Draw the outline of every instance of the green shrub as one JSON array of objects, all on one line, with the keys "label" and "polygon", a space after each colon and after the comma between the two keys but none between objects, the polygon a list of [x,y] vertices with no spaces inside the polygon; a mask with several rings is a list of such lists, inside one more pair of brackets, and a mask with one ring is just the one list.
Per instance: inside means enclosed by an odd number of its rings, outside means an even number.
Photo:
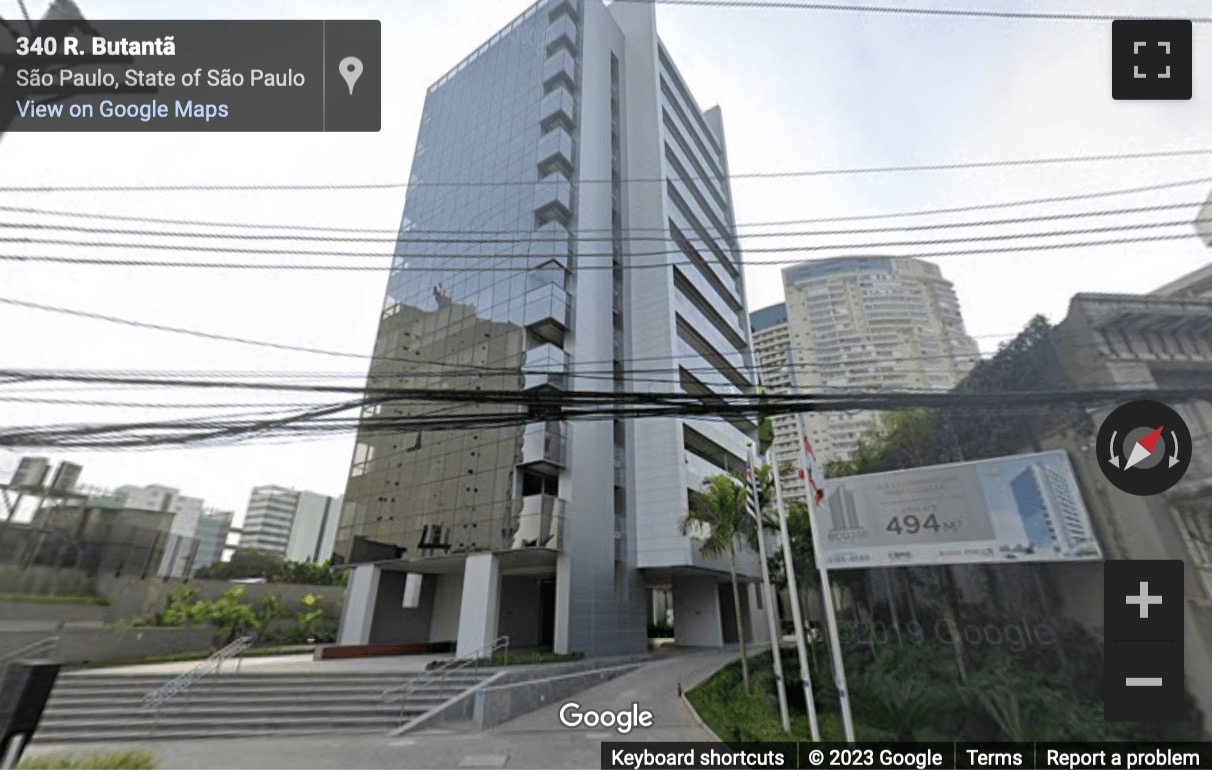
[{"label": "green shrub", "polygon": [[104,597],[96,596],[75,596],[53,595],[19,594],[4,593],[0,595],[0,602],[27,603],[71,605],[85,605],[110,606],[110,600]]},{"label": "green shrub", "polygon": [[[751,657],[752,693],[745,693],[739,661],[728,664],[707,680],[687,693],[687,697],[705,723],[723,740],[730,743],[750,742],[805,741],[812,740],[810,721],[804,709],[790,705],[791,733],[784,732],[780,720],[771,654],[765,653]],[[823,741],[843,741],[840,716],[823,711],[818,705],[818,723]],[[793,650],[790,658],[784,656],[784,672],[789,680],[792,671],[799,671],[797,659]],[[797,677],[793,686],[798,690],[800,685]]]},{"label": "green shrub", "polygon": [[19,770],[156,770],[156,757],[152,752],[144,750],[129,750],[120,752],[98,753],[86,755],[48,754],[28,758],[18,765]]},{"label": "green shrub", "polygon": [[648,626],[648,638],[674,638],[675,634],[673,624],[666,619],[663,619]]}]

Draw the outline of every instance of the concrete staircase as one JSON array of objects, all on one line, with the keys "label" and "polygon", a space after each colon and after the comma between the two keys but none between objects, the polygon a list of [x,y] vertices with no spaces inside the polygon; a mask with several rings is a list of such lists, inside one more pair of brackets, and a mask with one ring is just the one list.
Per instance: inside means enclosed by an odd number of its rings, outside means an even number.
[{"label": "concrete staircase", "polygon": [[204,677],[157,710],[142,708],[144,696],[174,678],[168,675],[61,673],[51,696],[34,740],[35,744],[212,738],[266,735],[367,732],[385,733],[489,678],[495,671],[470,669],[449,673],[440,682],[422,681],[404,703],[384,701],[383,692],[425,675],[376,673],[222,673]]}]

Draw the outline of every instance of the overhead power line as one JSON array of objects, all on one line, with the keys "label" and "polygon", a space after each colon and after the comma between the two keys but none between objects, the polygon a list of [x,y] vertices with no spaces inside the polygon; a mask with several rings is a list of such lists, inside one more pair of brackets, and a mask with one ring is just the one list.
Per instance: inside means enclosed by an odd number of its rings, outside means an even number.
[{"label": "overhead power line", "polygon": [[[87,258],[40,255],[0,254],[0,261],[53,263],[78,266],[143,267],[185,269],[258,270],[358,272],[385,272],[408,269],[378,265],[208,262],[105,258]],[[991,248],[942,251],[913,251],[889,256],[920,258],[968,257],[989,254],[1023,253],[1195,239],[1194,232],[1169,235],[1160,235],[1046,244],[1016,245]],[[527,266],[495,266],[437,267],[421,264],[417,268],[444,273],[471,272],[477,273],[526,272],[531,269]],[[624,265],[625,270],[664,269],[685,266],[689,262],[656,262]],[[798,259],[747,261],[745,267],[793,265],[812,260]],[[802,247],[787,247],[776,249],[748,249],[749,252],[783,253],[810,252],[819,249]],[[615,269],[609,264],[577,265],[577,271]],[[865,247],[855,244],[832,246],[835,251],[846,251]],[[423,259],[415,255],[397,255],[395,260]],[[582,255],[581,258],[606,259],[608,254]],[[676,255],[681,253],[671,251],[651,254],[647,256]],[[442,259],[450,255],[437,255]]]},{"label": "overhead power line", "polygon": [[[17,243],[78,249],[111,249],[275,256],[288,256],[381,259],[392,256],[402,259],[437,260],[529,260],[535,255],[504,254],[487,251],[472,253],[393,253],[386,251],[349,251],[307,250],[299,248],[259,248],[213,245],[88,241],[21,236],[0,236],[0,243]],[[1170,221],[1127,223],[1098,227],[956,236],[952,238],[899,241],[881,241],[862,243],[835,243],[762,247],[748,247],[740,250],[747,254],[841,251],[849,249],[879,250],[930,245],[1007,241],[1091,235],[1139,230],[1182,227],[1211,222],[1212,218],[1184,219]],[[946,226],[929,226],[806,233],[799,236],[862,235],[871,232],[930,231]],[[660,249],[647,251],[631,251],[624,255],[631,258],[680,255],[677,249]],[[529,245],[566,244],[568,240],[537,239],[518,241]],[[606,253],[580,252],[581,257],[603,257]],[[1136,212],[1176,207],[1168,204],[1160,207],[1144,207]],[[462,245],[494,245],[489,240]],[[1046,221],[1051,217],[1018,222]],[[797,237],[796,233],[788,233],[782,237]],[[623,269],[635,266],[624,264]],[[1198,205],[1187,203],[1181,207]]]},{"label": "overhead power line", "polygon": [[[99,425],[29,426],[0,431],[0,446],[121,447],[177,444],[237,437],[264,437],[286,433],[346,432],[356,430],[366,433],[409,430],[453,430],[515,426],[559,419],[564,421],[682,417],[764,416],[810,411],[883,410],[905,408],[994,411],[1009,415],[1021,410],[1052,409],[1059,405],[1089,407],[1146,397],[1177,402],[1212,396],[1212,387],[1177,389],[1124,389],[1089,391],[1066,389],[1047,389],[985,393],[926,393],[912,392],[779,396],[733,398],[721,395],[706,400],[683,394],[592,392],[553,393],[482,391],[430,391],[425,400],[463,403],[468,411],[458,414],[328,419],[333,415],[373,403],[401,398],[382,396],[314,408],[289,416],[247,420],[150,421]],[[491,401],[485,412],[484,398]]]},{"label": "overhead power line", "polygon": [[328,350],[311,347],[257,340],[190,329],[122,318],[104,314],[36,303],[17,299],[0,297],[0,304],[50,312],[138,328],[181,334],[208,339],[311,354],[359,359],[366,359],[370,357],[362,354]]},{"label": "overhead power line", "polygon": [[[949,207],[877,213],[844,215],[736,224],[737,228],[790,226],[794,225],[916,217],[1089,200],[1129,195],[1212,183],[1212,176],[1139,186],[1057,196],[1050,196]],[[19,206],[0,205],[0,211],[77,219],[131,222],[162,225],[178,225],[227,229],[290,230],[301,232],[331,232],[399,235],[399,228],[345,227],[295,223],[264,223],[170,218]],[[470,228],[457,230],[413,229],[409,233],[433,235],[533,235],[533,229],[519,230],[486,230]],[[577,228],[578,233],[613,233],[612,228]],[[630,228],[630,232],[666,232],[665,228]]]},{"label": "overhead power line", "polygon": [[[619,2],[676,6],[694,6],[708,8],[733,8],[787,10],[926,16],[954,18],[982,18],[986,19],[1103,22],[1124,19],[1156,19],[1169,17],[1146,16],[1127,14],[1118,15],[1023,11],[1012,11],[904,6],[882,6],[836,3],[810,2],[806,0],[615,0]],[[1212,23],[1212,17],[1186,17],[1194,23]]]},{"label": "overhead power line", "polygon": [[199,410],[238,408],[257,408],[278,409],[297,408],[320,405],[303,402],[265,402],[261,403],[241,402],[192,402],[158,403],[97,400],[48,398],[33,396],[20,396],[0,395],[0,402],[28,403],[61,406],[110,408]]},{"label": "overhead power line", "polygon": [[[414,368],[388,375],[370,373],[371,377],[463,377],[479,374],[488,376],[538,374],[547,372],[523,367],[472,365],[400,356],[374,355],[324,349],[213,333],[200,330],[123,318],[110,315],[4,297],[0,297],[1,304],[89,319],[109,323],[238,344],[382,363],[402,363]],[[693,374],[719,373],[716,367],[687,367],[679,365],[680,356],[672,355],[593,360],[577,359],[576,368],[567,372],[568,377],[612,379],[616,377],[615,363],[624,365],[622,372],[624,381],[666,382],[668,378],[656,379],[638,378],[633,375],[676,374],[683,369]],[[345,379],[366,380],[368,372],[304,372],[147,370],[143,371],[74,369],[65,371],[72,374],[108,374],[169,377],[186,376],[316,379]],[[862,366],[960,360],[962,356],[946,353],[929,356],[888,356],[859,359],[852,358],[839,365],[804,362],[797,363],[796,369],[833,371],[842,366]],[[1020,331],[968,336],[974,339],[1010,339]],[[808,349],[792,346],[788,349],[795,352]],[[12,393],[10,389],[4,388],[0,393]],[[595,366],[607,367],[600,369],[584,368]],[[669,363],[673,366],[651,366]],[[1091,344],[1083,347],[1098,348]]]},{"label": "overhead power line", "polygon": [[[131,235],[143,237],[201,239],[254,242],[287,241],[334,243],[379,243],[391,246],[402,241],[409,244],[501,245],[528,244],[559,244],[568,242],[568,238],[551,238],[535,232],[504,237],[472,233],[437,236],[414,232],[392,237],[360,235],[326,235],[283,233],[276,234],[155,230],[95,227],[63,224],[0,222],[0,230],[59,231],[100,235]],[[764,238],[818,237],[903,232],[917,232],[1026,224],[1073,219],[1085,219],[1148,213],[1202,206],[1205,200],[1197,200],[1155,205],[1045,214],[1023,217],[841,229],[755,232],[740,234],[745,240]],[[0,242],[92,247],[181,249],[199,251],[230,251],[219,247],[68,241],[20,236],[2,236]],[[634,234],[641,231],[623,228],[628,241],[668,241],[668,230],[645,230],[657,234],[647,236]],[[1197,220],[1185,219],[1168,223],[1139,223],[1120,225],[1110,229],[1188,225]],[[575,237],[578,243],[613,243],[614,237],[583,237]],[[380,252],[371,253],[316,252],[325,256],[383,256]],[[262,252],[274,254],[307,254],[311,252],[283,251]],[[240,250],[233,253],[262,253],[255,250]],[[1085,230],[1064,232],[1068,234],[1092,232]]]},{"label": "overhead power line", "polygon": [[[413,182],[317,183],[277,184],[199,184],[53,185],[0,186],[0,193],[8,193],[151,192],[332,191],[366,191],[400,189],[500,187],[535,187],[535,181],[479,180],[423,181]],[[1076,156],[972,161],[944,163],[800,170],[730,173],[727,178],[732,181],[758,179],[766,180],[873,174],[946,171],[985,168],[1005,168],[1186,157],[1212,155],[1212,148],[1194,148]],[[669,177],[625,178],[623,184],[666,183]],[[569,182],[574,186],[592,184],[615,184],[614,179],[576,179]],[[707,177],[684,176],[683,181],[712,181]]]},{"label": "overhead power line", "polygon": [[[826,392],[810,395],[771,393],[761,394],[718,393],[707,397],[681,391],[662,393],[647,391],[587,390],[537,390],[462,388],[373,387],[285,383],[169,377],[57,371],[0,369],[0,376],[27,382],[62,382],[138,385],[183,388],[281,391],[290,392],[363,394],[368,404],[388,400],[409,400],[479,404],[520,404],[525,405],[579,403],[699,403],[704,397],[726,402],[747,403],[756,400],[779,402],[813,398],[823,400],[886,396],[888,391],[865,393],[860,391]],[[907,391],[919,395],[953,395],[952,390],[932,390]],[[1040,390],[1041,393],[1058,394],[1053,390]]]}]

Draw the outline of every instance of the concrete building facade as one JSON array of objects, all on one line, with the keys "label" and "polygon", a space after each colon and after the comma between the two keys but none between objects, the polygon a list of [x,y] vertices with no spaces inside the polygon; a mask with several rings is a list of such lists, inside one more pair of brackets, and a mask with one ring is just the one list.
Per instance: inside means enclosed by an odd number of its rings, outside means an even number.
[{"label": "concrete building facade", "polygon": [[[699,108],[656,32],[654,6],[596,0],[541,0],[435,83],[427,94],[397,246],[368,384],[385,386],[523,391],[684,391],[704,397],[753,392],[752,359],[740,253],[736,241],[721,113]],[[514,645],[593,655],[644,650],[652,591],[671,591],[676,639],[683,644],[721,645],[734,636],[725,561],[702,557],[695,538],[678,531],[692,498],[708,476],[742,469],[756,425],[744,420],[657,418],[629,421],[536,421],[518,408],[487,403],[459,409],[484,417],[481,426],[425,431],[423,422],[444,407],[413,400],[368,406],[359,431],[336,546],[336,558],[353,565],[339,641],[344,644],[395,642],[455,643],[460,654],[473,654],[503,635]],[[759,573],[754,554],[743,553],[740,568],[747,582]],[[378,429],[383,420],[411,419],[418,430]],[[758,611],[751,584],[745,584],[745,613]],[[487,233],[457,244],[450,232]]]},{"label": "concrete building facade", "polygon": [[290,561],[310,561],[321,563],[331,559],[338,523],[342,499],[273,485],[255,487],[251,493],[239,543],[241,547],[261,550],[279,555]]},{"label": "concrete building facade", "polygon": [[[168,515],[169,526],[159,547],[162,551],[156,571],[159,576],[173,578],[190,577],[195,570],[216,560],[210,556],[211,544],[199,536],[200,523],[217,513],[205,507],[204,499],[182,495],[178,489],[160,485],[135,486],[125,485],[111,491],[92,490],[88,499],[89,505],[101,510],[119,510],[163,513]],[[221,536],[226,539],[226,526]],[[230,513],[228,517],[227,524],[230,525]]]},{"label": "concrete building facade", "polygon": [[198,542],[192,566],[194,570],[217,563],[221,560],[231,528],[234,512],[229,511],[207,510],[198,518],[194,536]]},{"label": "concrete building facade", "polygon": [[[19,557],[22,564],[80,568],[89,573],[136,574],[143,576],[162,576],[174,515],[165,511],[139,509],[90,500],[82,504],[70,503],[42,507],[25,529],[28,534],[26,546]],[[20,525],[11,525],[5,536],[10,538],[15,534],[11,528]]]},{"label": "concrete building facade", "polygon": [[[928,390],[944,392],[957,385],[978,361],[978,347],[966,333],[956,293],[937,265],[920,259],[876,256],[856,256],[817,260],[783,268],[790,356],[796,387],[805,392]],[[835,412],[807,415],[806,426],[820,461],[847,459],[855,449],[863,432],[877,421],[877,412]]]},{"label": "concrete building facade", "polygon": [[[750,316],[753,346],[761,384],[765,392],[776,394],[792,393],[791,381],[790,352],[791,339],[785,302],[752,312]],[[795,471],[799,464],[796,419],[795,415],[777,415],[770,418],[775,437],[770,448],[774,462],[779,469],[787,469],[792,472],[782,475],[782,493],[785,501],[807,504],[807,494]]]}]

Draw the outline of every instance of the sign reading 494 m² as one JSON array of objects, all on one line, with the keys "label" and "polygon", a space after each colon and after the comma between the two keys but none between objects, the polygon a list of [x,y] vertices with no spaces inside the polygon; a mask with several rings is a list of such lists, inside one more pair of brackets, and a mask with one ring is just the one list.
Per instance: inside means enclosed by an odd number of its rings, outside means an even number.
[{"label": "sign reading 494 m\u00b2", "polygon": [[814,525],[818,547],[827,568],[1027,561],[1096,560],[1102,556],[1068,458],[1064,452],[1055,451],[841,478],[827,482],[825,503],[817,507]]}]

